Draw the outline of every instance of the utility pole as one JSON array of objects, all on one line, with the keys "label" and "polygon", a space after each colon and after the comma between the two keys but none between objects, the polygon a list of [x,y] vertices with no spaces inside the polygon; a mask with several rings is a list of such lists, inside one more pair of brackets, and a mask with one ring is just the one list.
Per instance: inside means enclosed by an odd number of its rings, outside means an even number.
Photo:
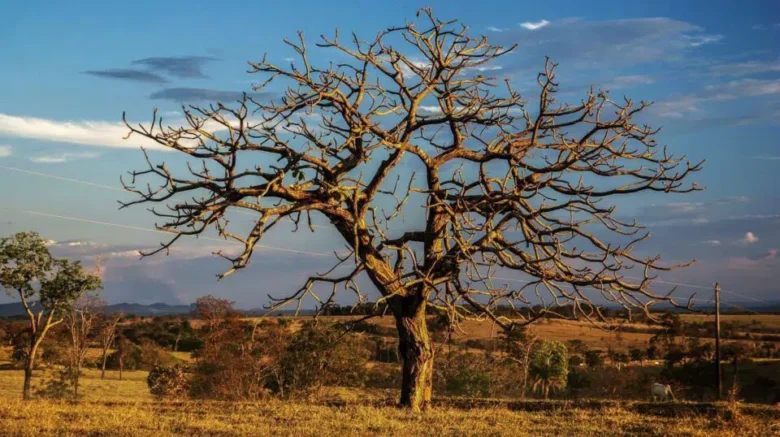
[{"label": "utility pole", "polygon": [[717,390],[717,399],[720,400],[722,396],[722,378],[721,365],[720,342],[720,287],[717,282],[715,285],[715,353],[716,375],[717,380],[716,384]]}]

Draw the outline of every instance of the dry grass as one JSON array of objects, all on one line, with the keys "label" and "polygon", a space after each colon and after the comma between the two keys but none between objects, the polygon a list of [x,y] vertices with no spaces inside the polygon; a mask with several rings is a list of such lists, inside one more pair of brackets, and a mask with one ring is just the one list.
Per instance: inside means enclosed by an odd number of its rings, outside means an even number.
[{"label": "dry grass", "polygon": [[[780,314],[744,314],[740,315],[730,314],[721,314],[721,323],[731,322],[735,322],[743,324],[748,324],[754,322],[760,322],[764,327],[774,329],[780,329]],[[713,316],[705,314],[682,314],[681,319],[682,321],[687,323],[713,321]]]},{"label": "dry grass", "polygon": [[[38,399],[28,402],[20,401],[22,372],[17,370],[0,370],[0,435],[21,436],[56,435],[124,435],[128,436],[205,435],[316,435],[321,436],[382,435],[600,435],[681,435],[702,436],[725,435],[771,435],[780,432],[776,414],[740,414],[738,420],[729,420],[725,412],[697,413],[698,404],[683,404],[679,411],[667,405],[650,406],[643,404],[598,401],[579,403],[533,401],[524,403],[482,402],[477,406],[471,401],[444,400],[433,410],[415,415],[386,405],[389,394],[340,388],[330,390],[320,398],[330,401],[329,406],[322,403],[286,402],[272,399],[256,403],[200,401],[160,402],[150,396],[145,384],[146,372],[126,372],[124,381],[118,381],[118,372],[108,371],[106,380],[99,380],[99,371],[89,369],[82,379],[83,399],[77,403]],[[36,373],[37,384],[41,383],[48,372]]]},{"label": "dry grass", "polygon": [[729,435],[769,435],[780,430],[769,417],[741,415],[739,421],[727,421],[719,416],[693,415],[661,418],[652,414],[640,414],[618,405],[602,409],[584,408],[565,408],[549,411],[512,411],[504,407],[478,408],[467,410],[439,407],[421,414],[413,414],[391,407],[347,405],[339,407],[272,400],[259,403],[185,402],[117,402],[95,401],[76,404],[39,400],[28,402],[13,400],[0,404],[0,427],[4,435],[25,436],[52,435],[125,435],[129,436],[204,435],[294,435],[298,436],[445,435],[471,435],[490,436],[513,435],[685,435],[698,436]]}]

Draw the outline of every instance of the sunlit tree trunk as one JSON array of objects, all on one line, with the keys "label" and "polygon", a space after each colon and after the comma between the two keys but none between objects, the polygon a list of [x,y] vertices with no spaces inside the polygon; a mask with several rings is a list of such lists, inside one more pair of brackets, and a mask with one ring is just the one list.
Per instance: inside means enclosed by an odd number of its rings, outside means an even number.
[{"label": "sunlit tree trunk", "polygon": [[430,340],[425,315],[425,301],[415,302],[416,298],[407,298],[398,307],[395,312],[395,316],[399,337],[399,352],[402,362],[402,384],[399,405],[417,411],[424,410],[430,406],[432,394],[433,363],[434,353]]}]

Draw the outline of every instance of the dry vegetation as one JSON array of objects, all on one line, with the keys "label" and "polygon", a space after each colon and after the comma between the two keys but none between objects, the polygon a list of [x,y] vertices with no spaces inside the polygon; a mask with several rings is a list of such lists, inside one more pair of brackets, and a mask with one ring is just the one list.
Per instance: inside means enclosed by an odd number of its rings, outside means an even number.
[{"label": "dry vegetation", "polygon": [[43,400],[21,401],[19,394],[22,376],[20,371],[1,371],[0,376],[0,428],[3,435],[35,436],[42,435],[259,435],[481,435],[623,435],[630,434],[671,435],[771,435],[780,431],[778,411],[770,407],[749,407],[734,417],[726,406],[714,408],[706,404],[683,404],[671,409],[667,406],[620,402],[549,402],[535,401],[512,403],[497,402],[468,409],[455,400],[435,400],[436,408],[425,413],[411,415],[392,406],[382,406],[392,402],[392,394],[332,390],[323,397],[331,402],[285,402],[272,399],[258,403],[203,401],[163,402],[151,399],[145,384],[145,372],[126,372],[126,381],[117,381],[113,371],[106,381],[99,380],[99,372],[88,370],[83,380],[84,400],[76,403]]},{"label": "dry vegetation", "polygon": [[[394,407],[395,393],[391,391],[337,388],[327,388],[308,401],[281,401],[273,398],[262,402],[177,401],[158,401],[148,393],[145,371],[124,371],[124,381],[119,381],[117,372],[109,371],[105,380],[101,380],[99,370],[86,369],[82,381],[83,399],[77,403],[39,399],[23,402],[20,395],[23,371],[8,369],[8,349],[0,352],[0,434],[25,436],[52,435],[322,435],[664,435],[734,435],[776,435],[780,430],[780,410],[771,406],[742,405],[735,410],[727,404],[715,406],[706,403],[654,404],[620,401],[512,401],[445,398],[434,399],[435,408],[424,413],[411,415]],[[36,371],[36,384],[43,384],[53,373],[49,370]]]}]

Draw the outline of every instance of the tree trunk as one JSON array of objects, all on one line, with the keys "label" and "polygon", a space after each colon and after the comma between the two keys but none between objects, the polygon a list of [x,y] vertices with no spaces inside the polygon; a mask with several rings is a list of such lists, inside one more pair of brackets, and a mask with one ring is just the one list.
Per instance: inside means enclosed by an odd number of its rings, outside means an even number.
[{"label": "tree trunk", "polygon": [[74,390],[74,400],[78,400],[79,385],[80,373],[80,369],[74,369],[75,373],[76,372],[73,376]]},{"label": "tree trunk", "polygon": [[104,380],[105,378],[105,374],[107,358],[107,354],[106,351],[104,351],[102,359],[101,370],[101,380]]},{"label": "tree trunk", "polygon": [[31,385],[32,373],[31,362],[25,365],[24,373],[23,396],[23,400],[27,400],[31,399]]},{"label": "tree trunk", "polygon": [[33,374],[34,364],[40,340],[36,339],[34,335],[33,336],[30,346],[29,354],[25,363],[25,368],[23,388],[23,399],[28,400],[32,398],[31,389],[31,382]]},{"label": "tree trunk", "polygon": [[119,379],[121,382],[123,375],[123,360],[120,354],[119,359]]},{"label": "tree trunk", "polygon": [[425,315],[425,301],[417,302],[413,299],[407,298],[400,302],[394,312],[399,336],[399,354],[402,360],[403,371],[401,393],[399,406],[416,411],[424,410],[430,406],[432,393],[433,363],[434,353],[430,340]]}]

